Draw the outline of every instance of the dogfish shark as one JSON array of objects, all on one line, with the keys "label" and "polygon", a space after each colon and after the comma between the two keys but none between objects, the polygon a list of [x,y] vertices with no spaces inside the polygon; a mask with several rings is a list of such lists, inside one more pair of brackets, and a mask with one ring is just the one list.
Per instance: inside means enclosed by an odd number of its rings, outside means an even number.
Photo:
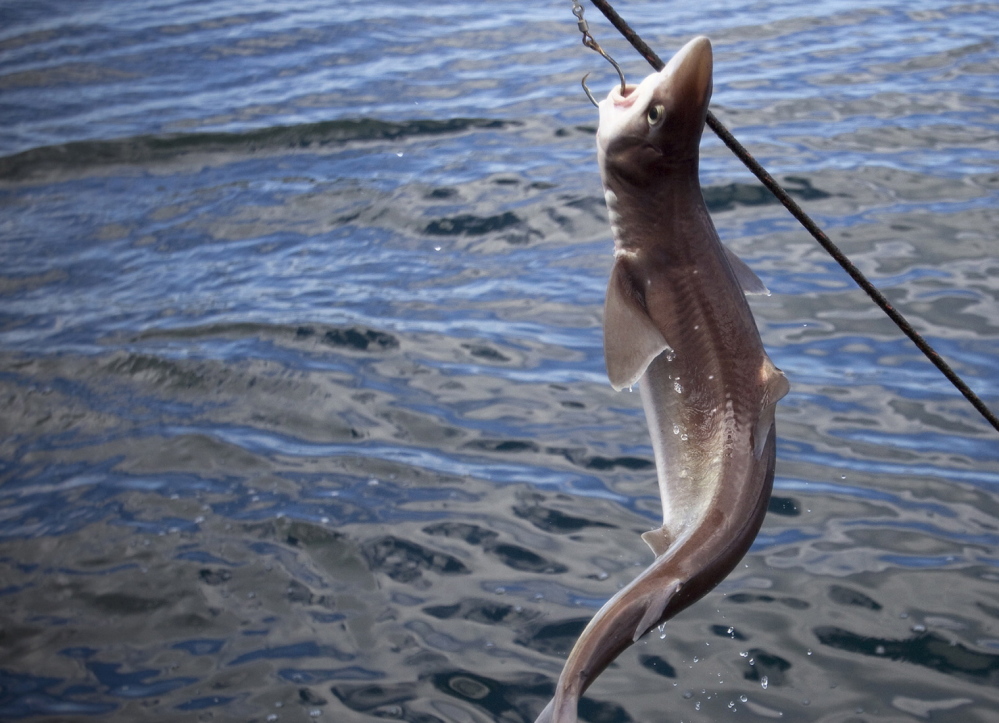
[{"label": "dogfish shark", "polygon": [[605,305],[604,338],[606,368],[616,391],[638,385],[652,440],[663,509],[663,525],[642,535],[657,557],[651,565],[600,609],[581,634],[566,661],[553,698],[536,723],[575,723],[579,696],[618,655],[647,632],[701,598],[731,572],[751,546],[767,510],[775,468],[775,404],[788,392],[788,381],[766,355],[745,294],[770,293],[748,266],[722,245],[705,206],[698,177],[699,143],[712,90],[712,51],[709,39],[700,36],[687,43],[659,73],[652,74],[637,86],[615,87],[599,105],[598,160],[615,248]]}]

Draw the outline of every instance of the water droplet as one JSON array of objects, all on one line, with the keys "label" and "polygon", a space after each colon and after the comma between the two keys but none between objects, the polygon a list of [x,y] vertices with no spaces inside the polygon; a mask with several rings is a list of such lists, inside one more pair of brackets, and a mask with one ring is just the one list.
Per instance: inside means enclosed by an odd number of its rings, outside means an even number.
[{"label": "water droplet", "polygon": [[813,651],[810,649],[807,649],[806,653],[809,657],[810,656],[813,654]]},{"label": "water droplet", "polygon": [[694,706],[695,710],[699,711],[701,707],[701,705],[700,701],[696,701]]},{"label": "water droplet", "polygon": [[875,649],[875,654],[878,655],[884,655],[885,653],[885,647],[882,645],[877,645]]},{"label": "water droplet", "polygon": [[685,432],[684,434],[681,434],[680,437],[681,441],[686,441],[688,440],[688,436]]},{"label": "water droplet", "polygon": [[693,697],[694,693],[693,691],[688,689],[684,691],[683,696],[684,699],[689,699]]},{"label": "water droplet", "polygon": [[680,394],[681,392],[682,394],[683,389],[679,381],[674,381],[673,387],[676,393]]},{"label": "water droplet", "polygon": [[740,695],[739,700],[744,703],[747,702],[748,702],[748,698],[745,694],[741,694],[743,695]]},{"label": "water droplet", "polygon": [[680,433],[680,429],[678,425],[674,423],[673,428],[673,432],[676,436]]},{"label": "water droplet", "polygon": [[764,690],[766,690],[768,686],[768,677],[766,676],[762,676],[760,680],[761,685]]},{"label": "water droplet", "polygon": [[739,655],[744,658],[748,657],[748,652],[743,651],[745,652],[740,652]]}]

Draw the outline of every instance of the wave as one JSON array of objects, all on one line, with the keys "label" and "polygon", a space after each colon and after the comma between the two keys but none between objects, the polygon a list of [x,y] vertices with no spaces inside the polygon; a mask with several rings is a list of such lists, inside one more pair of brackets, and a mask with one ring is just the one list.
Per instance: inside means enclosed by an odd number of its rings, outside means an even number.
[{"label": "wave", "polygon": [[39,147],[0,158],[0,180],[18,181],[43,173],[57,171],[83,171],[91,168],[113,165],[134,165],[166,162],[186,155],[217,153],[262,153],[292,150],[312,150],[358,142],[393,140],[430,135],[452,134],[483,129],[499,129],[520,124],[514,121],[476,118],[456,118],[444,120],[415,120],[392,122],[373,119],[345,119],[289,126],[277,126],[238,132],[217,132],[146,135],[117,139],[76,141],[56,145]]}]

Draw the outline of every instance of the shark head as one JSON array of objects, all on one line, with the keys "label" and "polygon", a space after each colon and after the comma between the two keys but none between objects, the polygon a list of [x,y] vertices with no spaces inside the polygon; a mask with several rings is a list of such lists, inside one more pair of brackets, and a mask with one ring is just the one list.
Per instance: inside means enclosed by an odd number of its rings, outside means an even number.
[{"label": "shark head", "polygon": [[709,39],[700,35],[688,42],[660,72],[649,75],[637,86],[629,85],[623,90],[617,85],[599,105],[599,125],[597,135],[598,160],[604,185],[610,188],[612,179],[620,179],[640,186],[669,173],[670,168],[690,164],[696,169],[699,142],[712,90],[712,51]]}]

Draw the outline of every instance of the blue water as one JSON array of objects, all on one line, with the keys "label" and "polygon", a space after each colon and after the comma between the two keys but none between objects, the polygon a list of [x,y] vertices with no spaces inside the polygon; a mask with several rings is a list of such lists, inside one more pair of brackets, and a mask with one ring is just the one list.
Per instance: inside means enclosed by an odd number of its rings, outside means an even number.
[{"label": "blue water", "polygon": [[[652,559],[639,537],[660,515],[649,437],[637,395],[612,392],[605,377],[600,326],[611,244],[594,155],[595,114],[578,85],[583,73],[599,97],[615,82],[611,67],[581,46],[570,3],[180,2],[5,2],[0,11],[0,719],[532,721],[550,696],[566,654],[589,616]],[[778,408],[778,465],[771,511],[749,556],[715,592],[622,655],[588,692],[579,710],[584,721],[996,721],[999,701],[999,437],[708,131],[702,146],[702,184],[720,234],[774,292],[751,301],[766,347],[793,387]],[[713,111],[792,193],[994,410],[999,408],[999,114],[998,8],[988,4],[816,2],[620,2],[617,9],[664,58],[696,33],[711,36],[715,52]],[[650,69],[588,5],[591,30],[635,82]]]}]

